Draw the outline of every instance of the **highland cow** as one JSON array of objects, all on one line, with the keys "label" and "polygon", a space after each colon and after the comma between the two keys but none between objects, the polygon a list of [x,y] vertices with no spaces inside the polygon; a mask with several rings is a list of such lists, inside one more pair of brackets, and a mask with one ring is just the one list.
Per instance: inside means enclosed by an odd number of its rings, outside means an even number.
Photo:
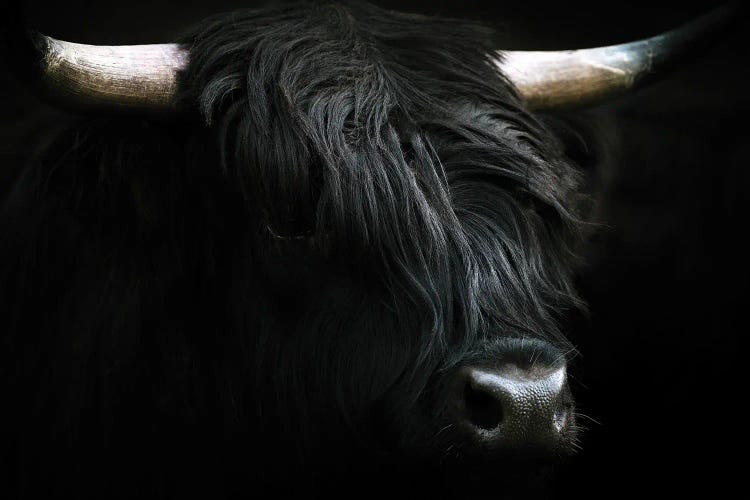
[{"label": "highland cow", "polygon": [[[325,2],[224,14],[205,21],[174,46],[129,54],[138,65],[124,67],[125,85],[113,75],[92,76],[84,48],[33,34],[22,49],[36,56],[28,76],[63,105],[91,110],[59,131],[27,165],[4,200],[0,214],[0,324],[13,490],[21,496],[123,497],[148,496],[231,496],[270,488],[276,495],[339,491],[345,478],[361,478],[374,492],[405,471],[440,471],[451,465],[479,470],[485,464],[544,462],[569,455],[576,448],[576,414],[565,365],[574,348],[561,333],[561,314],[583,306],[571,280],[584,224],[582,172],[566,155],[556,130],[531,109],[591,101],[623,90],[641,78],[643,67],[614,68],[630,81],[576,75],[573,93],[550,78],[537,81],[547,54],[497,53],[490,29],[470,22],[389,12],[366,4]],[[91,61],[111,49],[92,49]],[[492,474],[510,476],[511,467]]]}]

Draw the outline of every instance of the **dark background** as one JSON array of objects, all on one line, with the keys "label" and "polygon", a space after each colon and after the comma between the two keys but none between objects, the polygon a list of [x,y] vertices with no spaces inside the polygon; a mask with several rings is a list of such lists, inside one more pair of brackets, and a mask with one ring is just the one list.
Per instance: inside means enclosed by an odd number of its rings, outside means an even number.
[{"label": "dark background", "polygon": [[[749,24],[746,14],[714,47],[655,84],[626,98],[578,113],[578,119],[602,132],[609,153],[602,155],[592,143],[591,156],[604,161],[591,172],[591,184],[596,202],[591,218],[601,224],[587,247],[578,285],[591,306],[589,318],[571,317],[566,330],[583,354],[574,363],[574,390],[583,412],[597,422],[583,420],[587,428],[579,455],[565,467],[559,491],[577,496],[721,494],[743,479],[741,459],[746,441],[746,354],[741,345],[748,278],[747,250],[748,128],[747,64],[750,47],[746,35]],[[708,1],[672,8],[654,1],[647,4],[517,1],[507,1],[375,1],[378,5],[395,9],[476,19],[499,26],[499,49],[560,49],[617,43],[651,35],[683,23],[717,5]],[[32,2],[28,8],[28,23],[46,34],[73,41],[104,44],[169,42],[193,23],[216,12],[263,4],[256,1],[216,0],[200,2],[137,0],[114,2],[70,0],[63,2]],[[20,165],[39,137],[34,131],[63,114],[36,101],[0,67],[0,198],[7,191]]]}]

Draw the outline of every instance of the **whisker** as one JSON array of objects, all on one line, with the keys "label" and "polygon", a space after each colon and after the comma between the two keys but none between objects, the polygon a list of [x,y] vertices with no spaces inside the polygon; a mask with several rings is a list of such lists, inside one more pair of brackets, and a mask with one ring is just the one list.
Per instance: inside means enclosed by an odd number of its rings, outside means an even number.
[{"label": "whisker", "polygon": [[600,426],[604,425],[599,421],[585,414],[578,412],[574,412],[574,416],[583,418]]},{"label": "whisker", "polygon": [[574,355],[571,359],[571,360],[575,358],[579,353],[577,349],[574,346],[567,351],[563,353],[562,353],[555,358],[553,362],[553,366],[558,364],[561,360],[565,360],[572,353],[574,353]]},{"label": "whisker", "polygon": [[434,434],[432,438],[433,440],[436,439],[444,432],[455,425],[454,423],[450,423],[448,424],[439,430]]}]

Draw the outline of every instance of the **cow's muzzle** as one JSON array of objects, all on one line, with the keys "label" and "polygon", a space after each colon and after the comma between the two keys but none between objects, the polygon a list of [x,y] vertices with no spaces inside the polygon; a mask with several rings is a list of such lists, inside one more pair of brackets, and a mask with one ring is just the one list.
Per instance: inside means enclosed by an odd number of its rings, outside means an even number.
[{"label": "cow's muzzle", "polygon": [[464,366],[456,371],[450,392],[452,411],[456,424],[480,452],[520,454],[556,454],[569,450],[575,426],[574,420],[573,401],[568,384],[565,362],[550,363],[532,359],[524,361],[522,356],[497,363]]}]

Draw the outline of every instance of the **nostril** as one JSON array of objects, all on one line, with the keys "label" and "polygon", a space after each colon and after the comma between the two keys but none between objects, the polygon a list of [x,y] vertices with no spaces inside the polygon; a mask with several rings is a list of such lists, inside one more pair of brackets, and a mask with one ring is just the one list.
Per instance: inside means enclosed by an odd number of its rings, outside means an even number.
[{"label": "nostril", "polygon": [[464,400],[466,411],[466,417],[475,426],[482,429],[489,430],[497,428],[501,423],[504,417],[504,413],[501,402],[491,394],[482,390],[477,390],[470,382],[465,384],[464,395]]}]

